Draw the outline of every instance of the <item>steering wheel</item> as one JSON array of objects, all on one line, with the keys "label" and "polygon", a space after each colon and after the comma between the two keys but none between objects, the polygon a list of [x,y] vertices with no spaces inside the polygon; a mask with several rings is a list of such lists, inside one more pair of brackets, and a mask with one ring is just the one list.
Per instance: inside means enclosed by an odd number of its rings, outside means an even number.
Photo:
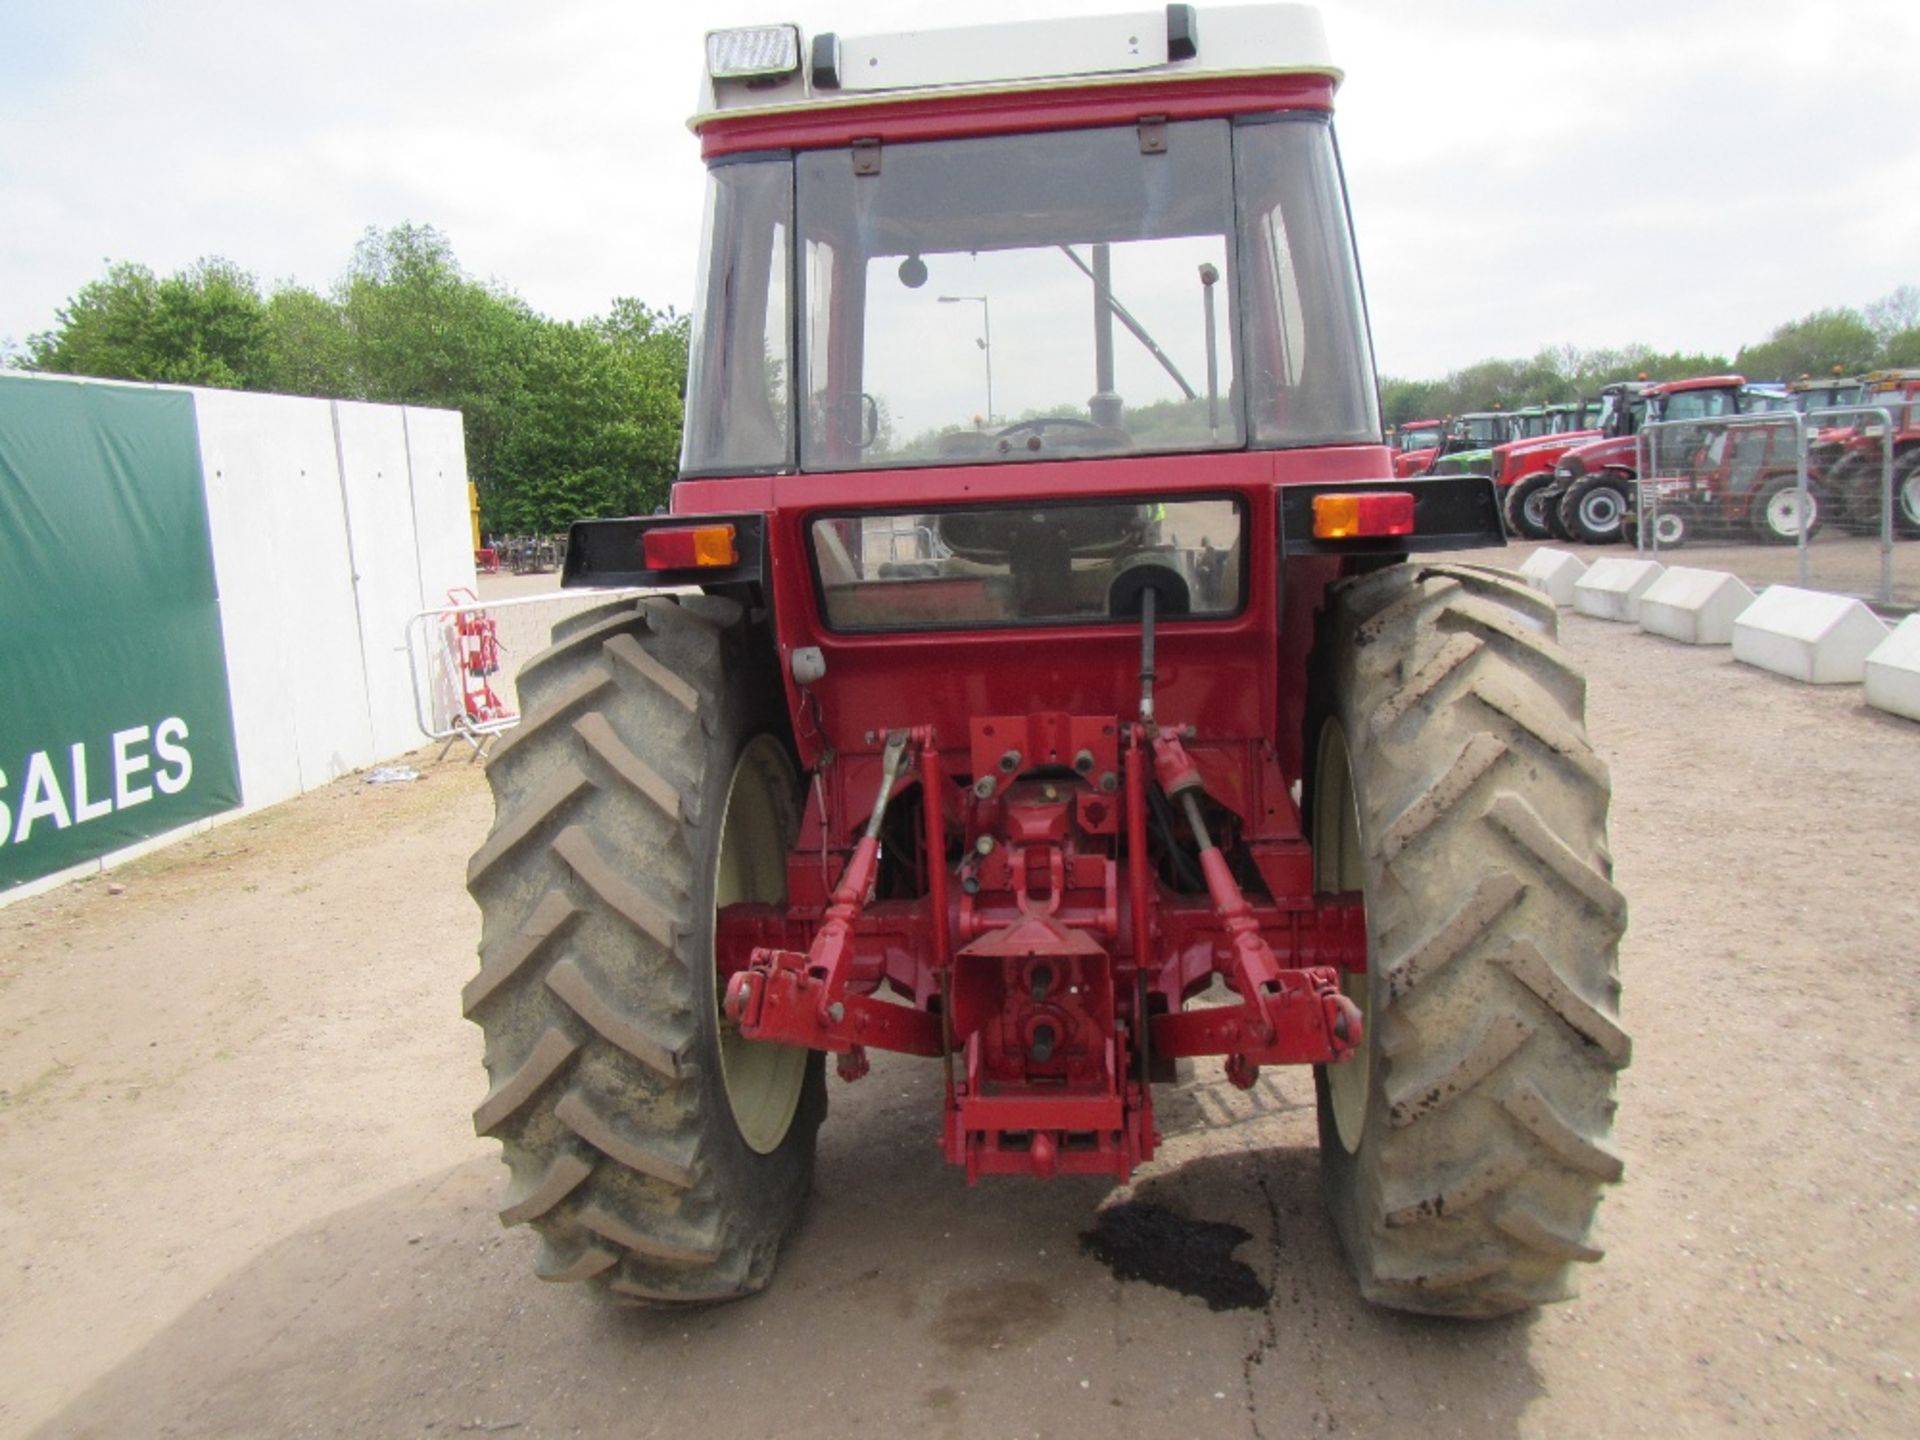
[{"label": "steering wheel", "polygon": [[1052,427],[1059,427],[1098,431],[1105,428],[1086,420],[1075,417],[1043,417],[1017,422],[996,432],[996,438],[1008,438],[1021,433],[1031,432],[1037,435]]}]

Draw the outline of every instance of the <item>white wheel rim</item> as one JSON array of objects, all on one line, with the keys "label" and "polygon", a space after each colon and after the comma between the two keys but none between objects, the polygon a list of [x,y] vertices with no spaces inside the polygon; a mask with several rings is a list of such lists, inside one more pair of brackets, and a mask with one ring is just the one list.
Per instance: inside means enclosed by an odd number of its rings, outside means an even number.
[{"label": "white wheel rim", "polygon": [[1535,529],[1544,529],[1546,521],[1545,512],[1545,497],[1542,489],[1537,489],[1524,497],[1521,504],[1522,513],[1529,526]]},{"label": "white wheel rim", "polygon": [[[1776,533],[1784,536],[1797,537],[1801,527],[1801,510],[1797,488],[1779,490],[1768,501],[1766,514],[1769,527]],[[1806,508],[1810,516],[1818,512],[1813,496],[1808,494]]]},{"label": "white wheel rim", "polygon": [[1677,516],[1665,515],[1657,518],[1655,522],[1655,533],[1658,543],[1665,545],[1677,545],[1684,536],[1684,524]]},{"label": "white wheel rim", "polygon": [[[1328,721],[1322,730],[1316,761],[1312,837],[1316,892],[1321,893],[1359,892],[1364,896],[1365,872],[1359,827],[1359,816],[1347,741],[1338,721]],[[1347,1060],[1324,1069],[1338,1139],[1349,1153],[1357,1152],[1364,1132],[1369,1100],[1372,1027],[1369,972],[1344,974],[1342,992],[1359,1008],[1364,1023],[1362,1042]]]},{"label": "white wheel rim", "polygon": [[[793,809],[794,775],[782,746],[764,734],[750,741],[735,766],[721,820],[714,889],[715,909],[742,902],[783,903],[786,898],[786,854],[798,824]],[[799,1102],[810,1052],[803,1048],[746,1039],[720,1011],[719,1046],[723,1084],[738,1130],[749,1147],[762,1155],[774,1151],[788,1133]],[[724,998],[716,982],[716,1006]]]},{"label": "white wheel rim", "polygon": [[1906,478],[1900,487],[1900,501],[1904,516],[1909,523],[1920,524],[1920,470],[1917,470]]},{"label": "white wheel rim", "polygon": [[1622,505],[1618,496],[1612,490],[1601,488],[1591,492],[1581,501],[1580,510],[1582,521],[1590,530],[1603,531],[1617,528],[1621,519]]}]

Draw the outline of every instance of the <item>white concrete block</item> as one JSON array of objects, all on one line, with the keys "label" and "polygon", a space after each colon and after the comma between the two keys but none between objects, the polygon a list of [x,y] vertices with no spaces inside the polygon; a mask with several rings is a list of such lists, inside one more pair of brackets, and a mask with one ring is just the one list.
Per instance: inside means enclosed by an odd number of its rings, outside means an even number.
[{"label": "white concrete block", "polygon": [[1575,603],[1574,589],[1577,583],[1587,572],[1588,565],[1574,553],[1549,547],[1541,547],[1528,556],[1517,572],[1529,586],[1547,595],[1558,607],[1569,607]]},{"label": "white concrete block", "polygon": [[1641,596],[1666,569],[1659,562],[1629,558],[1604,558],[1595,562],[1574,585],[1574,606],[1579,613],[1600,619],[1629,623],[1637,622]]},{"label": "white concrete block", "polygon": [[1920,613],[1907,616],[1867,657],[1864,663],[1865,698],[1868,705],[1920,722]]},{"label": "white concrete block", "polygon": [[1639,598],[1639,623],[1646,632],[1696,645],[1725,645],[1731,643],[1735,619],[1756,599],[1754,590],[1729,573],[1674,565],[1652,583]]},{"label": "white concrete block", "polygon": [[1889,627],[1858,599],[1777,584],[1766,589],[1735,621],[1732,644],[1736,660],[1811,684],[1861,683],[1867,656],[1889,635]]}]

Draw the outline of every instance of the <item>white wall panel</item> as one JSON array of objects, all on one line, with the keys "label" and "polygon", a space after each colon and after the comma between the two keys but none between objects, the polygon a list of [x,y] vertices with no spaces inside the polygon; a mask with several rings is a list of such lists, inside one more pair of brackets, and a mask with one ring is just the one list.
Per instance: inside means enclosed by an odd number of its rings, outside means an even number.
[{"label": "white wall panel", "polygon": [[457,411],[408,407],[404,410],[411,463],[423,607],[443,602],[450,587],[474,588],[475,574],[462,414]]},{"label": "white wall panel", "polygon": [[416,747],[423,739],[414,716],[411,678],[404,647],[405,619],[423,607],[406,426],[400,407],[350,402],[334,402],[333,417],[338,442],[368,714],[374,757],[385,758]]},{"label": "white wall panel", "polygon": [[330,401],[201,389],[196,406],[245,805],[252,807],[291,797],[374,759]]}]

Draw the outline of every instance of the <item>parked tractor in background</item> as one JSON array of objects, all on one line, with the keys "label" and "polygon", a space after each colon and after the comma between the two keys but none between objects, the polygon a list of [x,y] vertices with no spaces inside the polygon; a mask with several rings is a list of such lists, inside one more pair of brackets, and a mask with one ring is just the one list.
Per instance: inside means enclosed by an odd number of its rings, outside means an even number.
[{"label": "parked tractor in background", "polygon": [[[1858,424],[1837,426],[1821,432],[1814,445],[1837,522],[1853,534],[1880,534],[1884,497],[1886,438],[1879,418],[1862,415]],[[1892,522],[1895,535],[1905,538],[1920,537],[1920,403],[1920,369],[1875,371],[1859,381],[1859,397],[1840,401],[1887,409],[1892,419]]]},{"label": "parked tractor in background", "polygon": [[1395,478],[1404,478],[1423,473],[1436,455],[1446,432],[1447,421],[1443,419],[1424,419],[1405,422],[1395,428],[1392,438],[1395,450],[1393,465]]},{"label": "parked tractor in background", "polygon": [[1551,414],[1545,405],[1525,407],[1509,412],[1509,423],[1506,441],[1512,441],[1536,438],[1551,433]]},{"label": "parked tractor in background", "polygon": [[[1584,736],[1584,677],[1554,637],[1556,610],[1507,574],[1434,557],[1502,541],[1489,481],[1393,477],[1330,116],[1338,75],[1309,8],[1162,11],[860,38],[779,26],[711,33],[696,130],[708,169],[706,247],[695,304],[681,473],[667,515],[577,523],[564,582],[674,587],[572,616],[518,676],[524,720],[490,756],[496,821],[468,869],[484,928],[464,1008],[483,1030],[489,1088],[474,1117],[511,1169],[501,1217],[539,1232],[538,1274],[662,1306],[720,1301],[762,1288],[806,1198],[832,1068],[858,1082],[876,1049],[925,1058],[941,1079],[928,1136],[965,1177],[1129,1176],[1159,1150],[1154,1093],[1181,1059],[1217,1058],[1241,1088],[1268,1065],[1314,1066],[1324,1192],[1362,1294],[1402,1310],[1490,1317],[1568,1295],[1603,1185],[1622,1173],[1608,1136],[1628,1040],[1618,1024],[1617,950],[1627,911],[1609,873],[1607,772]],[[979,346],[992,305],[992,397],[984,405]]]},{"label": "parked tractor in background", "polygon": [[[1577,474],[1560,472],[1559,466],[1573,450],[1625,440],[1628,456],[1646,405],[1639,399],[1644,384],[1628,380],[1603,387],[1598,402],[1572,407],[1579,419],[1592,418],[1592,426],[1496,449],[1493,476],[1502,491],[1504,517],[1510,533],[1527,539],[1572,538],[1558,529],[1557,510],[1560,497]],[[1619,445],[1601,453],[1615,455]]]},{"label": "parked tractor in background", "polygon": [[1815,378],[1804,376],[1784,386],[1793,406],[1803,413],[1842,408],[1863,403],[1867,392],[1866,379],[1846,377],[1837,372],[1831,377]]},{"label": "parked tractor in background", "polygon": [[[1604,438],[1570,449],[1556,462],[1553,481],[1540,490],[1540,504],[1556,537],[1600,545],[1631,537],[1624,524],[1634,512],[1638,474],[1637,432],[1644,423],[1709,419],[1743,413],[1743,393],[1750,389],[1741,375],[1717,375],[1641,385],[1608,416]],[[1690,443],[1688,436],[1670,430],[1661,434],[1662,455],[1684,454],[1706,441],[1704,432]]]},{"label": "parked tractor in background", "polygon": [[1550,420],[1547,433],[1556,435],[1598,430],[1604,402],[1597,398],[1548,406]]},{"label": "parked tractor in background", "polygon": [[[1657,472],[1638,487],[1638,501],[1648,507],[1653,537],[1662,549],[1699,539],[1733,542],[1797,543],[1804,522],[1809,538],[1818,533],[1828,514],[1827,492],[1821,473],[1809,468],[1805,490],[1801,489],[1795,428],[1784,413],[1795,408],[1783,387],[1749,385],[1739,389],[1737,415],[1782,414],[1781,422],[1660,432],[1655,442]],[[1639,533],[1638,505],[1630,506],[1622,527],[1627,536]]]},{"label": "parked tractor in background", "polygon": [[1422,473],[1430,475],[1471,475],[1491,476],[1491,447],[1510,439],[1514,428],[1514,416],[1509,412],[1497,411],[1471,412],[1451,419],[1439,449]]}]

